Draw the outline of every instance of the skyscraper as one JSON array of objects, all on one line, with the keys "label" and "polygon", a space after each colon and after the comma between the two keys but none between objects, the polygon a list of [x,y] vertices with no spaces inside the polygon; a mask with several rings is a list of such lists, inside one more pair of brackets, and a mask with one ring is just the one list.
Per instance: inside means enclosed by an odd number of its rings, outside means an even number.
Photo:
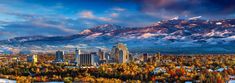
[{"label": "skyscraper", "polygon": [[63,62],[64,60],[64,52],[59,50],[60,51],[56,51],[56,55],[55,62]]},{"label": "skyscraper", "polygon": [[105,54],[105,52],[100,49],[99,49],[98,53],[100,60],[105,60],[106,59]]},{"label": "skyscraper", "polygon": [[111,58],[115,59],[114,60],[114,62],[119,63],[126,63],[128,61],[129,57],[129,52],[127,47],[125,47],[127,46],[122,43],[117,43],[119,44],[114,45],[111,52]]},{"label": "skyscraper", "polygon": [[80,65],[80,57],[81,51],[80,50],[76,48],[75,51],[75,59],[74,61],[78,67],[79,63]]},{"label": "skyscraper", "polygon": [[95,65],[99,65],[100,61],[100,58],[98,54],[96,53],[98,52],[92,52],[91,54],[93,58],[93,63],[92,61],[93,65],[97,66]]}]

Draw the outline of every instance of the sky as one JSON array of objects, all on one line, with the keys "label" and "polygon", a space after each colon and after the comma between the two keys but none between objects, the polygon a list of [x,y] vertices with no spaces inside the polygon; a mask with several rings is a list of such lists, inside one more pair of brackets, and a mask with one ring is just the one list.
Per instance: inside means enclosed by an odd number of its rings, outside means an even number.
[{"label": "sky", "polygon": [[134,27],[139,26],[146,26],[152,24],[161,20],[165,20],[173,18],[179,16],[183,18],[196,17],[200,16],[204,19],[214,19],[235,18],[235,0],[0,0],[0,40],[2,40],[16,37],[41,35],[46,36],[60,36],[76,34],[85,29],[104,24],[117,24],[117,25]]}]

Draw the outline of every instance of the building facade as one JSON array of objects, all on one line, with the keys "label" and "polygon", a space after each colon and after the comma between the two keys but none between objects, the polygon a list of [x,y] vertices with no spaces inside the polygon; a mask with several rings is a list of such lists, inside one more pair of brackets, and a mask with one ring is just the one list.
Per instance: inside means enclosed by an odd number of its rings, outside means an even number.
[{"label": "building facade", "polygon": [[119,44],[114,45],[111,52],[111,58],[113,58],[113,61],[117,63],[126,63],[128,61],[129,57],[129,52],[127,47],[125,47],[127,46],[121,43],[117,43]]},{"label": "building facade", "polygon": [[149,54],[145,53],[144,52],[143,57],[144,62],[147,62],[148,60],[148,55]]},{"label": "building facade", "polygon": [[105,52],[100,49],[99,49],[98,53],[100,60],[106,60],[105,53]]},{"label": "building facade", "polygon": [[31,62],[36,63],[38,62],[37,57],[37,55],[33,55],[31,56],[27,56],[27,62]]},{"label": "building facade", "polygon": [[61,50],[57,51],[56,52],[55,62],[64,62],[64,51],[59,51]]},{"label": "building facade", "polygon": [[76,48],[75,51],[74,61],[77,66],[80,64],[80,57],[81,51],[80,50]]},{"label": "building facade", "polygon": [[94,55],[92,54],[80,54],[80,65],[83,66],[93,66],[94,64]]}]

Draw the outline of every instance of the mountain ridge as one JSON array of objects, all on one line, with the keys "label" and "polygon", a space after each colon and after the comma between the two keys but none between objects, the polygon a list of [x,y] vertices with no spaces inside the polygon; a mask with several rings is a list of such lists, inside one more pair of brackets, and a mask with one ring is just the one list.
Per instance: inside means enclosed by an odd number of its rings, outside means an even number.
[{"label": "mountain ridge", "polygon": [[[232,50],[235,42],[235,19],[210,20],[195,19],[191,20],[179,19],[175,19],[169,20],[160,21],[149,26],[143,27],[126,27],[113,24],[106,24],[98,26],[84,30],[77,34],[66,36],[54,36],[50,37],[46,36],[40,36],[18,37],[14,38],[0,41],[1,45],[24,46],[29,46],[34,45],[38,46],[49,45],[55,46],[60,45],[69,45],[86,44],[92,47],[99,46],[110,47],[114,44],[118,42],[122,42],[127,44],[131,48],[142,47],[143,49],[148,48],[159,49],[155,51],[160,51],[164,49],[173,48],[169,50],[174,50],[175,48],[179,49],[192,48],[204,48],[210,51],[219,51],[227,53],[235,52]],[[205,48],[210,48],[209,50]]]}]

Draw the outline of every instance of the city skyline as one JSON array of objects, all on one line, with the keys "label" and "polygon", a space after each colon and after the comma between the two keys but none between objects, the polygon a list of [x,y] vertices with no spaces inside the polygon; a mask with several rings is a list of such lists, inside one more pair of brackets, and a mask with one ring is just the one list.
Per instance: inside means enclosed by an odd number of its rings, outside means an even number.
[{"label": "city skyline", "polygon": [[235,0],[0,0],[0,83],[32,83],[36,82],[45,83],[235,83]]}]

